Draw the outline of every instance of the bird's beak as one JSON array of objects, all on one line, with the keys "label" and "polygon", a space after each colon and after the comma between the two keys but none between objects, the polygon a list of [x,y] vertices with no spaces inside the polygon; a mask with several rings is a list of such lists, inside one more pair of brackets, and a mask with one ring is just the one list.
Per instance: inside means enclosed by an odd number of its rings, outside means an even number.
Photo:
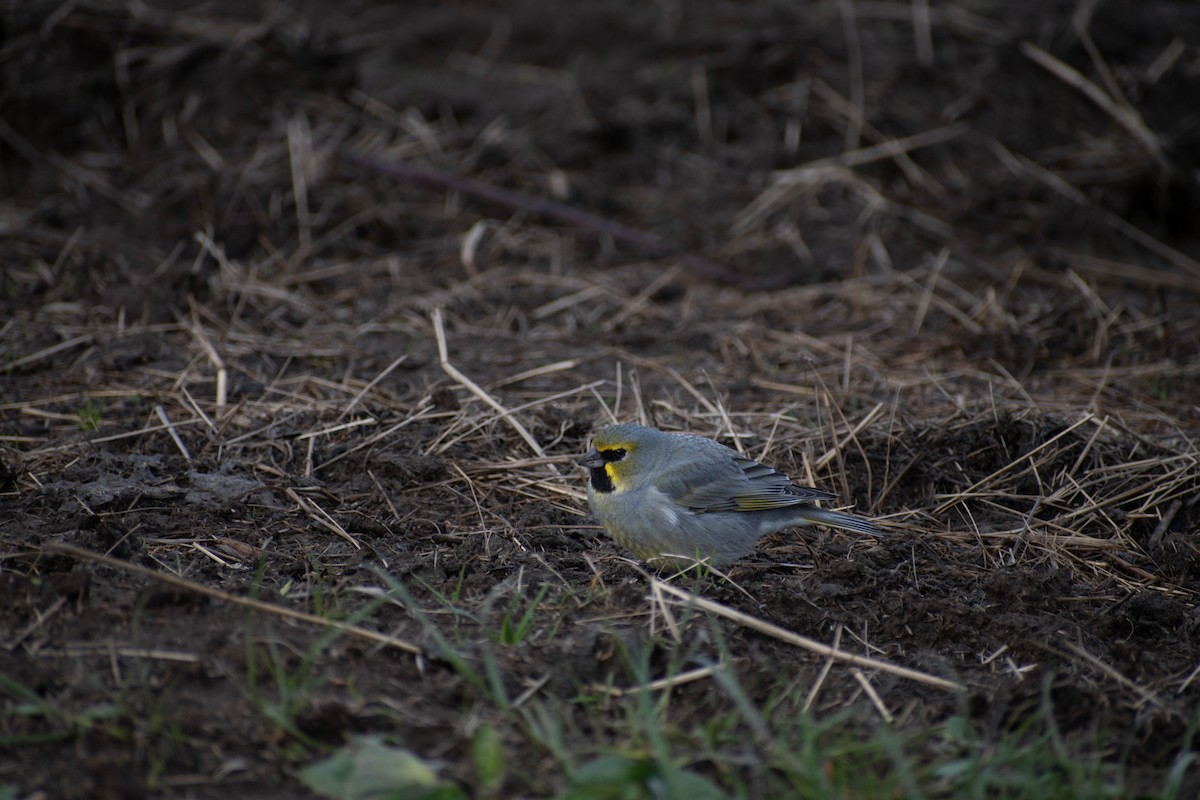
[{"label": "bird's beak", "polygon": [[593,448],[576,460],[576,464],[589,469],[599,468],[603,466],[605,462],[598,449]]}]

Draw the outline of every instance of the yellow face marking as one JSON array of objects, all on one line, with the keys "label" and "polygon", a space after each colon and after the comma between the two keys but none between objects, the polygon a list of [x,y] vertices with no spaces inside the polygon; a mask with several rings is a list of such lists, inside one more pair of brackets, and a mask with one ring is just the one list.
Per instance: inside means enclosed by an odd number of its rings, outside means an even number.
[{"label": "yellow face marking", "polygon": [[619,490],[623,481],[623,475],[627,465],[623,463],[633,449],[632,445],[624,443],[614,443],[610,445],[598,446],[598,451],[605,462],[603,468],[614,488]]},{"label": "yellow face marking", "polygon": [[617,472],[612,463],[606,463],[604,466],[604,471],[615,486],[619,486],[620,479]]}]

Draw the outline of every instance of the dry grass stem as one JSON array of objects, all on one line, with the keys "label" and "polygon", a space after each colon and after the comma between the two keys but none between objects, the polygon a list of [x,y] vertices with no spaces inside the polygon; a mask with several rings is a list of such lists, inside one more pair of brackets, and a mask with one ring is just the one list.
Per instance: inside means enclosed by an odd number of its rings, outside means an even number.
[{"label": "dry grass stem", "polygon": [[228,382],[226,366],[223,359],[211,343],[198,323],[192,322],[191,333],[201,347],[216,370],[215,404],[217,416],[221,416],[227,404],[227,388]]},{"label": "dry grass stem", "polygon": [[436,308],[432,313],[431,318],[434,326],[439,356],[439,363],[446,374],[498,413],[518,434],[530,447],[537,456],[545,459],[545,452],[541,446],[520,421],[515,418],[512,413],[497,401],[477,384],[456,368],[449,359],[441,308]]},{"label": "dry grass stem", "polygon": [[839,651],[843,628],[842,624],[836,624],[834,631],[833,640],[830,646],[831,655],[827,656],[818,674],[805,698],[804,711],[808,712],[812,710],[828,677],[836,660],[831,654]]},{"label": "dry grass stem", "polygon": [[165,410],[162,405],[155,405],[155,412],[166,428],[173,442],[186,461],[192,461],[191,455],[175,428],[169,419]]},{"label": "dry grass stem", "polygon": [[349,415],[362,399],[367,394],[382,380],[398,367],[406,361],[408,357],[405,353],[395,359],[383,370],[379,373],[358,392],[345,407],[339,415],[339,419],[342,419]]},{"label": "dry grass stem", "polygon": [[1159,139],[1146,125],[1140,114],[1119,96],[1111,96],[1076,70],[1035,45],[1027,41],[1021,43],[1020,48],[1023,54],[1056,77],[1082,93],[1129,132],[1143,147],[1160,168],[1167,169],[1167,163]]},{"label": "dry grass stem", "polygon": [[182,590],[226,603],[340,632],[353,637],[358,638],[415,655],[421,655],[423,651],[417,646],[399,639],[353,625],[252,599],[239,597],[181,577],[156,571],[115,558],[59,542],[47,542],[39,547],[40,553],[66,556],[81,561],[93,562],[136,575]]},{"label": "dry grass stem", "polygon": [[362,545],[352,536],[334,519],[312,499],[301,496],[293,487],[287,487],[284,492],[303,512],[319,525],[331,531],[346,541],[356,550],[362,550]]},{"label": "dry grass stem", "polygon": [[613,697],[622,697],[649,691],[657,691],[673,688],[712,676],[717,670],[725,668],[723,664],[715,664],[682,672],[672,676],[655,680],[644,685],[627,688],[614,687],[597,684],[589,687],[590,691],[606,694]]},{"label": "dry grass stem", "polygon": [[816,160],[799,167],[774,173],[771,187],[763,192],[736,217],[730,232],[735,236],[743,235],[761,225],[767,216],[783,203],[799,188],[828,180],[830,168],[852,168],[945,142],[963,135],[969,129],[965,124],[957,123],[898,139]]},{"label": "dry grass stem", "polygon": [[64,596],[59,596],[45,611],[39,610],[34,620],[21,630],[16,633],[8,642],[3,645],[6,650],[11,653],[26,639],[41,628],[57,613],[66,605],[68,599]]},{"label": "dry grass stem", "polygon": [[893,716],[884,703],[865,674],[860,670],[855,668],[851,670],[851,674],[861,687],[870,700],[872,704],[885,722],[889,723],[893,722]]},{"label": "dry grass stem", "polygon": [[965,691],[965,687],[958,683],[887,662],[867,657],[854,655],[792,632],[724,605],[683,590],[663,581],[653,580],[652,590],[673,596],[682,605],[718,615],[743,626],[809,651],[844,663],[884,672],[937,688],[956,692]]},{"label": "dry grass stem", "polygon": [[1087,663],[1111,679],[1138,695],[1142,702],[1157,706],[1161,705],[1160,701],[1152,691],[1138,685],[1114,669],[1081,646],[1073,642],[1064,642],[1066,648],[1081,658]]},{"label": "dry grass stem", "polygon": [[1200,277],[1200,262],[1167,245],[1116,214],[1103,209],[1098,209],[1085,194],[1060,176],[1024,156],[1010,154],[997,142],[993,147],[1006,161],[1016,164],[1018,170],[1030,174],[1047,186],[1084,207],[1096,210],[1105,222],[1119,232],[1175,266],[1186,271],[1192,275]]}]

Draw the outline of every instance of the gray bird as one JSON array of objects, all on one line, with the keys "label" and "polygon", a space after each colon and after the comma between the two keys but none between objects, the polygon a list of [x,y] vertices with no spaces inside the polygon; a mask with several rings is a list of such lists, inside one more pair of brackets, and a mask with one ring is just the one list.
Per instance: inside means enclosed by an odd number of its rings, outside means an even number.
[{"label": "gray bird", "polygon": [[714,440],[695,435],[665,432],[634,423],[610,425],[595,435],[592,448],[576,462],[589,470],[588,498],[591,511],[615,541],[646,561],[664,561],[682,566],[706,557],[713,566],[724,566],[750,553],[762,535],[793,526],[821,524],[875,537],[882,533],[871,520],[855,515],[814,507],[814,501],[835,499],[834,494],[793,484],[785,474],[745,457]]}]

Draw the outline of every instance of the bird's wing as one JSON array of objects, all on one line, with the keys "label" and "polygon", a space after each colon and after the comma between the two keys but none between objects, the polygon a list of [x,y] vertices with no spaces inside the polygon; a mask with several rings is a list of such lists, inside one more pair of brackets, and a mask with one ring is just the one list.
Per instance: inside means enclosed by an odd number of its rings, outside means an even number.
[{"label": "bird's wing", "polygon": [[659,488],[688,508],[696,512],[743,511],[768,510],[833,498],[837,496],[820,490],[793,485],[785,474],[730,451],[728,458],[705,459],[702,465],[693,461],[686,469],[674,470]]}]

